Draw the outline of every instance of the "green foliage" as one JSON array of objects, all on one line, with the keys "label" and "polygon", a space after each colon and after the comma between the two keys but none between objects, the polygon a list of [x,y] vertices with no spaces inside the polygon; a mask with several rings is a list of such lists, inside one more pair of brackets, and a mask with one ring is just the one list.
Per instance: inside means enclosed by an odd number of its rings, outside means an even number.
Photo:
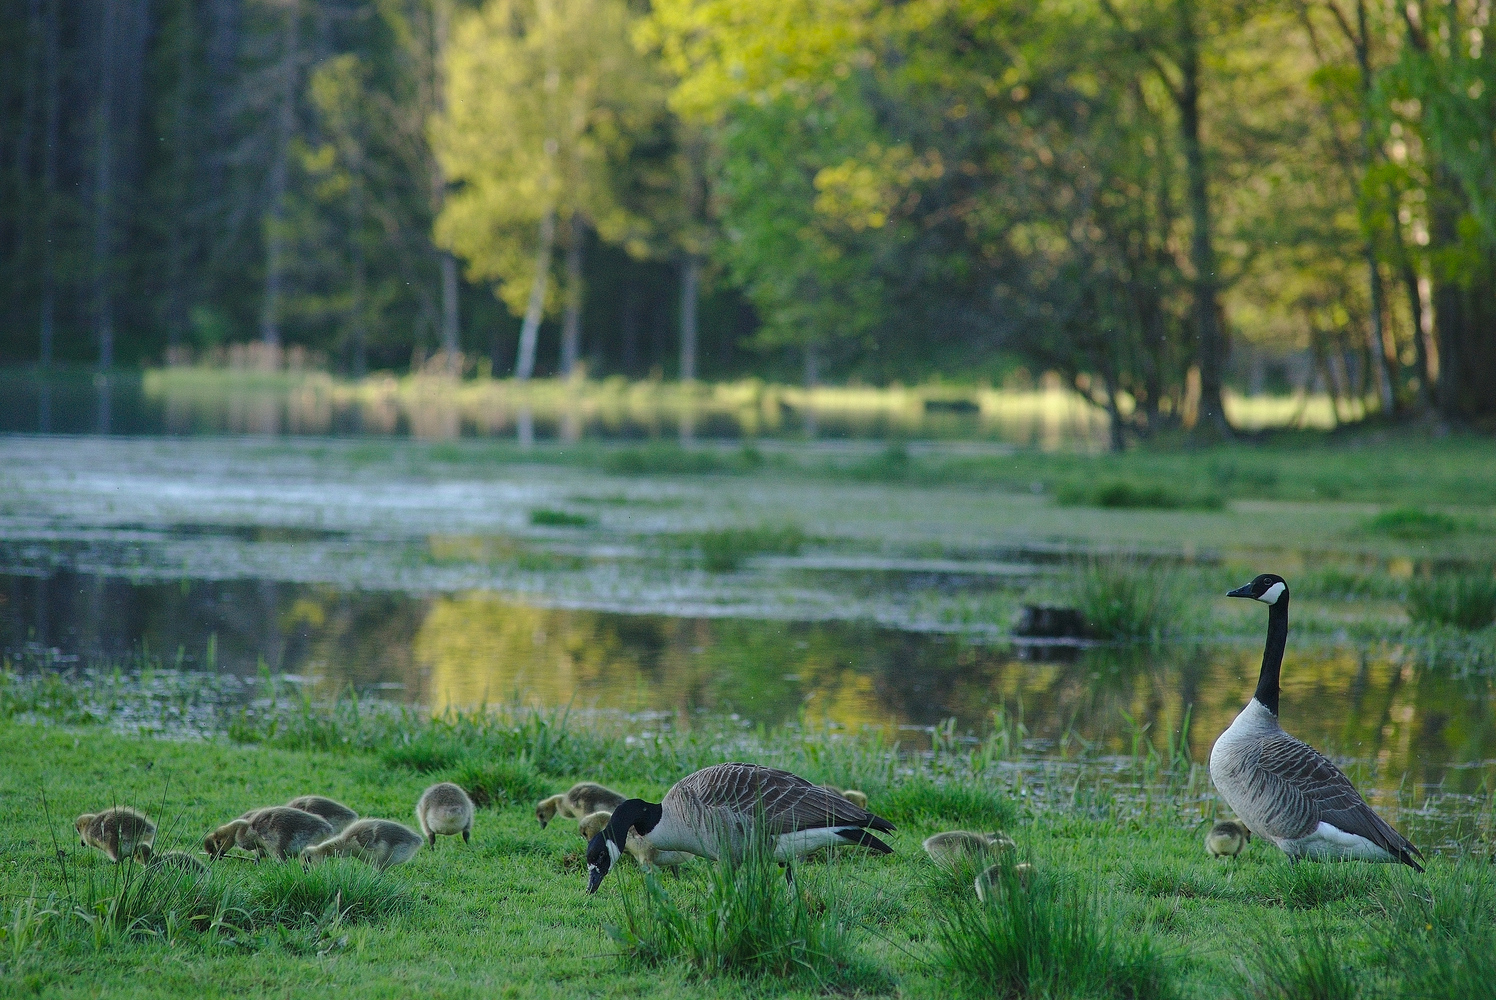
[{"label": "green foliage", "polygon": [[250,883],[248,911],[256,924],[274,923],[285,925],[316,922],[331,910],[347,923],[359,923],[385,920],[406,910],[413,904],[411,898],[392,877],[365,863],[345,858],[335,858],[326,863],[307,868],[295,863],[264,865],[265,872]]},{"label": "green foliage", "polygon": [[1415,507],[1398,507],[1381,513],[1367,521],[1361,529],[1366,532],[1384,535],[1402,540],[1426,540],[1450,535],[1459,530],[1459,524],[1455,519],[1443,513],[1426,511]]},{"label": "green foliage", "polygon": [[1375,924],[1378,943],[1385,959],[1401,976],[1397,987],[1388,994],[1401,1000],[1440,997],[1456,997],[1483,1000],[1496,999],[1496,898],[1489,864],[1465,858],[1446,876],[1435,881],[1396,881],[1382,897],[1387,914]]},{"label": "green foliage", "polygon": [[760,452],[751,446],[746,446],[733,453],[724,454],[710,449],[688,449],[672,444],[652,444],[644,447],[619,449],[605,454],[602,461],[603,471],[617,475],[663,475],[746,472],[760,467],[765,462]]},{"label": "green foliage", "polygon": [[1016,809],[1010,797],[975,782],[954,780],[939,782],[928,779],[917,778],[900,782],[879,795],[870,806],[875,813],[896,823],[935,826],[965,827],[981,831],[997,831],[1012,823],[1016,816]]},{"label": "green foliage", "polygon": [[1485,574],[1442,574],[1416,580],[1409,587],[1407,605],[1408,616],[1417,624],[1432,626],[1452,626],[1467,630],[1477,630],[1496,622],[1496,576]]},{"label": "green foliage", "polygon": [[1313,922],[1307,931],[1301,930],[1287,939],[1259,933],[1253,935],[1250,958],[1243,958],[1243,995],[1252,1000],[1358,1000],[1366,995],[1364,979],[1347,960],[1346,947],[1325,922]]},{"label": "green foliage", "polygon": [[807,982],[823,989],[843,991],[882,983],[855,952],[831,869],[810,878],[802,866],[792,884],[773,858],[773,846],[768,837],[750,837],[739,859],[729,849],[724,859],[705,869],[705,887],[682,886],[669,894],[652,874],[645,877],[642,892],[637,881],[621,879],[622,924],[606,928],[628,960],[645,966],[677,961],[699,976],[773,977]]},{"label": "green foliage", "polygon": [[762,554],[797,555],[808,539],[803,530],[793,524],[774,527],[720,529],[687,536],[687,541],[700,551],[703,566],[710,572],[730,572],[738,569],[744,560],[754,555]]},{"label": "green foliage", "polygon": [[588,516],[560,510],[545,508],[532,509],[529,517],[531,525],[550,527],[587,527],[592,525],[596,519]]},{"label": "green foliage", "polygon": [[1049,872],[1022,877],[1011,863],[1003,863],[985,903],[977,901],[974,894],[949,902],[937,916],[934,931],[937,949],[933,959],[972,995],[1007,998],[1088,997],[1122,1000],[1160,1000],[1178,995],[1169,964],[1149,938],[1127,936],[1116,924],[1108,921],[1097,897],[1081,893]]},{"label": "green foliage", "polygon": [[1266,871],[1262,886],[1266,900],[1293,909],[1315,909],[1335,902],[1370,898],[1384,883],[1387,870],[1381,866],[1358,862],[1301,862],[1274,866]]},{"label": "green foliage", "polygon": [[1181,629],[1185,605],[1174,573],[1165,566],[1120,558],[1094,560],[1077,572],[1070,586],[1073,601],[1094,637],[1111,640],[1158,640]]},{"label": "green foliage", "polygon": [[468,794],[478,808],[503,808],[513,805],[529,803],[547,795],[547,784],[522,756],[515,761],[483,761],[468,759],[454,767],[446,779],[461,786]]},{"label": "green foliage", "polygon": [[1151,509],[1160,510],[1193,509],[1211,510],[1223,508],[1224,502],[1220,496],[1210,493],[1182,494],[1167,486],[1160,484],[1141,485],[1127,480],[1118,479],[1089,484],[1065,483],[1056,490],[1056,502],[1069,506],[1092,506],[1111,509]]}]

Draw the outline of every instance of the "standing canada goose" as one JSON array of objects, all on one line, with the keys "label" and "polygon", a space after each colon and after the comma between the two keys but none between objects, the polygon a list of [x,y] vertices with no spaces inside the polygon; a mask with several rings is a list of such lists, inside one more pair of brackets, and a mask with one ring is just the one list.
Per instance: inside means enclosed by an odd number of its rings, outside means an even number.
[{"label": "standing canada goose", "polygon": [[[676,868],[692,856],[686,852],[657,850],[630,828],[627,835],[625,850],[646,870],[657,868]],[[584,839],[590,840],[605,828],[613,815],[606,811],[596,811],[578,821],[578,831]]]},{"label": "standing canada goose", "polygon": [[1240,821],[1228,820],[1215,823],[1206,835],[1204,843],[1209,854],[1220,858],[1237,856],[1245,849],[1251,838],[1251,831]]},{"label": "standing canada goose", "polygon": [[678,851],[715,860],[724,846],[735,855],[742,854],[754,823],[761,820],[774,841],[774,857],[784,862],[824,847],[846,844],[865,846],[882,854],[893,850],[867,830],[893,831],[891,823],[790,772],[751,764],[727,763],[701,769],[677,782],[658,804],[631,798],[618,806],[605,829],[593,837],[588,846],[589,893],[594,893],[625,848],[627,831],[634,830],[650,846],[660,851]]},{"label": "standing canada goose", "polygon": [[952,867],[965,861],[1002,853],[1017,847],[1012,839],[1002,832],[983,833],[959,830],[938,833],[926,838],[921,845],[933,861],[945,867]]},{"label": "standing canada goose", "polygon": [[1247,828],[1277,845],[1292,858],[1349,859],[1406,864],[1421,872],[1421,852],[1372,810],[1341,770],[1312,747],[1288,735],[1279,724],[1280,671],[1288,633],[1289,589],[1280,575],[1264,574],[1226,596],[1255,599],[1269,606],[1268,634],[1258,683],[1253,698],[1215,743],[1209,759],[1212,782]]},{"label": "standing canada goose", "polygon": [[[980,901],[986,902],[995,890],[1001,890],[1003,883],[1002,879],[1003,863],[998,863],[986,867],[974,880],[975,891]],[[1033,866],[1027,862],[1020,862],[1011,867],[1021,886],[1028,887],[1033,877]]]},{"label": "standing canada goose", "polygon": [[564,817],[580,820],[596,812],[613,812],[627,797],[595,782],[579,782],[565,793],[554,795],[538,802],[536,806],[536,816],[543,830],[558,813]]},{"label": "standing canada goose", "polygon": [[332,826],[335,834],[340,833],[359,818],[358,813],[344,804],[323,796],[315,795],[305,795],[293,799],[285,805],[290,808],[294,808],[320,816]]},{"label": "standing canada goose", "polygon": [[155,824],[143,814],[129,807],[116,806],[93,814],[84,813],[76,818],[75,826],[83,846],[96,848],[102,851],[115,863],[131,856],[142,862],[149,862],[156,829]]},{"label": "standing canada goose", "polygon": [[422,833],[434,848],[437,835],[456,835],[460,833],[465,843],[469,843],[471,827],[474,815],[474,806],[468,794],[458,785],[448,782],[442,782],[429,787],[422,793],[415,811]]},{"label": "standing canada goose", "polygon": [[238,818],[210,833],[204,840],[204,850],[213,857],[220,857],[233,847],[253,852],[261,859],[269,855],[280,861],[300,855],[306,848],[334,836],[332,826],[322,817],[294,808],[279,806],[254,810],[245,817]]},{"label": "standing canada goose", "polygon": [[415,831],[397,822],[379,819],[362,819],[351,824],[338,835],[309,848],[302,853],[303,864],[315,864],[327,858],[338,856],[357,858],[383,870],[393,865],[407,862],[417,854],[425,839]]}]

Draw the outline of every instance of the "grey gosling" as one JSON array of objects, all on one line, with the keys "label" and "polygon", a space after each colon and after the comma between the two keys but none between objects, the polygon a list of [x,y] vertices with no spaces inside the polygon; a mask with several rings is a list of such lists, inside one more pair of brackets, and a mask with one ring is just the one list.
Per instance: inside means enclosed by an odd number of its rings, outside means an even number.
[{"label": "grey gosling", "polygon": [[340,833],[360,818],[358,813],[344,804],[323,796],[315,795],[305,795],[293,799],[285,805],[290,808],[299,809],[321,817],[332,826],[335,834]]},{"label": "grey gosling", "polygon": [[1243,823],[1234,820],[1216,822],[1205,836],[1204,844],[1209,854],[1215,857],[1233,857],[1243,852],[1251,838],[1251,832]]},{"label": "grey gosling", "polygon": [[443,782],[428,787],[422,794],[415,810],[422,833],[434,848],[437,835],[456,835],[460,833],[465,843],[469,842],[474,810],[473,804],[467,793],[458,785],[448,782]]},{"label": "grey gosling", "polygon": [[[625,849],[646,871],[656,868],[668,868],[675,870],[692,856],[686,852],[657,850],[631,829],[627,836]],[[611,818],[611,813],[606,811],[596,811],[578,821],[578,831],[584,839],[589,840],[605,829]]]},{"label": "grey gosling", "polygon": [[[987,867],[976,878],[974,884],[976,893],[980,901],[986,902],[990,894],[1001,889],[1001,873],[1003,865],[999,863]],[[1021,886],[1028,887],[1033,876],[1033,868],[1030,863],[1022,862],[1013,866],[1013,871]]]},{"label": "grey gosling", "polygon": [[198,858],[187,852],[178,850],[170,850],[152,856],[150,864],[154,868],[178,870],[201,876],[208,872],[208,866]]},{"label": "grey gosling", "polygon": [[337,836],[309,848],[302,853],[303,864],[314,864],[330,857],[352,857],[368,863],[381,870],[411,860],[419,851],[425,840],[421,835],[400,823],[379,819],[362,819],[351,824]]},{"label": "grey gosling", "polygon": [[790,772],[747,763],[724,763],[699,770],[678,781],[658,804],[632,798],[617,806],[606,828],[591,839],[588,848],[588,893],[595,893],[611,867],[626,848],[628,832],[634,831],[652,848],[716,859],[724,849],[736,857],[746,850],[751,829],[759,823],[772,838],[775,860],[787,862],[828,846],[862,846],[883,854],[893,850],[869,831],[893,831],[893,824]]},{"label": "grey gosling", "polygon": [[975,860],[1013,849],[1015,845],[1011,838],[1002,832],[983,833],[957,830],[938,833],[923,840],[923,848],[935,863],[951,868],[963,860]]},{"label": "grey gosling", "polygon": [[204,838],[204,850],[213,857],[220,857],[233,847],[252,852],[262,859],[268,855],[279,861],[300,855],[305,849],[333,836],[332,826],[323,818],[299,809],[280,806],[258,809],[219,828]]},{"label": "grey gosling", "polygon": [[1290,592],[1282,576],[1263,574],[1225,596],[1255,600],[1268,606],[1268,628],[1261,668],[1253,697],[1213,745],[1209,760],[1210,778],[1234,813],[1262,838],[1270,841],[1291,857],[1318,860],[1350,859],[1405,864],[1422,873],[1422,853],[1371,808],[1346,775],[1327,757],[1284,731],[1279,721],[1281,667],[1288,637]]},{"label": "grey gosling", "polygon": [[131,856],[143,862],[149,861],[156,830],[155,824],[143,814],[131,808],[119,806],[96,813],[86,813],[76,817],[75,826],[83,846],[96,848],[104,852],[115,863]]},{"label": "grey gosling", "polygon": [[605,786],[592,782],[579,782],[566,792],[551,796],[538,802],[535,810],[537,819],[543,830],[556,815],[580,820],[596,812],[612,812],[625,800],[625,796]]}]

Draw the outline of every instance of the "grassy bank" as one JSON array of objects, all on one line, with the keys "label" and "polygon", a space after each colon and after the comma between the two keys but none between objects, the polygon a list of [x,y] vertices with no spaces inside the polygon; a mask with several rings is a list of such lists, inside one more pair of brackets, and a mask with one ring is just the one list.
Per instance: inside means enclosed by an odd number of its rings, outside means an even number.
[{"label": "grassy bank", "polygon": [[[1363,996],[1422,996],[1448,976],[1490,976],[1491,867],[1450,857],[1433,858],[1429,875],[1363,864],[1291,866],[1271,847],[1255,843],[1238,862],[1214,862],[1199,843],[1212,807],[1197,767],[1144,746],[1131,764],[1130,792],[1001,778],[1006,736],[996,732],[980,747],[937,742],[935,752],[911,759],[869,738],[721,730],[634,739],[552,717],[471,717],[434,725],[400,715],[344,714],[309,706],[240,717],[235,739],[178,742],[113,735],[102,729],[0,722],[0,908],[0,993],[56,996],[576,996],[713,996],[820,995],[828,990],[891,996],[1316,996],[1290,985],[1327,962]],[[622,866],[594,898],[583,893],[582,842],[563,820],[538,830],[530,798],[581,777],[602,777],[629,793],[656,797],[681,773],[710,761],[745,757],[791,766],[815,779],[862,785],[899,828],[892,857],[845,856],[805,865],[794,890],[749,871],[724,882],[702,861],[651,886],[633,866]],[[309,792],[332,794],[365,814],[407,820],[421,788],[445,776],[486,792],[470,848],[448,839],[378,878],[350,862],[304,876],[298,867],[225,860],[197,887],[141,885],[146,874],[75,846],[71,815],[111,801],[139,805],[162,821],[158,848],[193,848],[203,832],[247,808]],[[978,908],[968,873],[946,874],[925,859],[918,842],[934,829],[1006,828],[1036,872],[1031,884],[1009,879],[1000,906]],[[782,914],[784,962],[749,961],[693,932],[704,913],[739,919],[753,904]],[[666,935],[650,923],[668,910],[694,917]],[[797,964],[801,938],[827,953]]]}]

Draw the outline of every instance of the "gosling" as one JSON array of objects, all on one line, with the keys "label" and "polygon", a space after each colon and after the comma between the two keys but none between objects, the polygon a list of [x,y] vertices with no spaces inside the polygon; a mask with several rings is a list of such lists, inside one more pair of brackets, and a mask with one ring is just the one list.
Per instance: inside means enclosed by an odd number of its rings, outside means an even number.
[{"label": "gosling", "polygon": [[611,813],[625,800],[625,796],[602,785],[591,782],[579,782],[565,793],[551,796],[537,803],[535,811],[542,830],[558,813],[566,818],[581,819],[600,811]]},{"label": "gosling", "polygon": [[259,809],[220,827],[204,839],[204,850],[214,858],[222,857],[231,847],[253,852],[261,860],[269,856],[281,861],[298,856],[307,848],[332,837],[334,828],[324,818],[295,808],[280,806]]},{"label": "gosling", "polygon": [[[631,828],[626,836],[625,849],[639,864],[646,871],[662,868],[668,868],[678,873],[678,866],[690,858],[690,853],[658,850]],[[606,828],[612,814],[607,811],[596,811],[579,820],[578,831],[584,839],[590,841],[592,837]]]},{"label": "gosling", "polygon": [[341,833],[351,824],[359,819],[359,814],[347,806],[335,800],[320,795],[305,795],[293,799],[285,805],[289,808],[299,809],[321,817],[332,826],[335,834]]},{"label": "gosling", "polygon": [[1251,832],[1242,822],[1234,820],[1216,822],[1206,835],[1204,843],[1207,851],[1211,856],[1219,858],[1235,857],[1244,851],[1251,838]]},{"label": "gosling", "polygon": [[[974,883],[976,893],[980,901],[987,902],[990,895],[1002,889],[1002,863],[1000,863],[989,866],[977,876]],[[1030,885],[1033,875],[1033,868],[1030,863],[1022,862],[1013,866],[1013,871],[1020,885],[1026,888]]]},{"label": "gosling", "polygon": [[208,872],[208,866],[199,859],[191,854],[181,850],[171,850],[153,855],[150,867],[160,869],[169,869],[201,876]]},{"label": "gosling", "polygon": [[866,810],[868,803],[868,796],[864,792],[854,789],[843,789],[829,784],[822,787],[841,796],[860,808]]},{"label": "gosling", "polygon": [[443,782],[428,787],[422,794],[415,811],[422,833],[434,849],[437,835],[461,835],[464,843],[468,843],[474,814],[474,806],[468,794],[458,785],[448,782]]},{"label": "gosling", "polygon": [[923,841],[923,848],[934,862],[945,867],[954,867],[960,863],[1002,853],[1012,849],[1016,846],[1011,838],[1002,832],[982,833],[967,831],[948,831],[935,834]]},{"label": "gosling", "polygon": [[143,814],[128,807],[113,807],[98,813],[79,815],[75,821],[75,828],[80,836],[81,846],[99,848],[112,862],[119,863],[122,859],[132,857],[142,862],[149,862],[156,831],[156,825]]},{"label": "gosling", "polygon": [[312,865],[330,857],[352,857],[370,864],[380,870],[409,861],[418,853],[425,840],[421,835],[400,823],[379,819],[362,819],[351,824],[337,836],[309,848],[302,853],[303,865]]}]

